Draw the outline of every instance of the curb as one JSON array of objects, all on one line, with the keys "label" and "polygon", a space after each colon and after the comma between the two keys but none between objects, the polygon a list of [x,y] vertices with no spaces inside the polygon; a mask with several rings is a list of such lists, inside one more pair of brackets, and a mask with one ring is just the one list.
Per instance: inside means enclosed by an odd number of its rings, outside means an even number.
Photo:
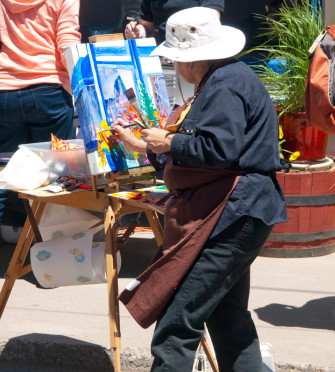
[{"label": "curb", "polygon": [[[51,372],[97,372],[114,371],[113,362],[113,350],[96,345],[87,343],[78,344],[55,343],[44,341],[40,342],[14,338],[9,340],[0,340],[0,371],[6,372],[11,370],[26,372],[33,371],[35,372],[47,370]],[[122,372],[149,372],[152,361],[152,357],[147,349],[133,348],[125,348],[121,350],[121,358]],[[319,367],[310,365],[299,365],[283,363],[276,363],[276,372],[335,372],[335,369]]]}]

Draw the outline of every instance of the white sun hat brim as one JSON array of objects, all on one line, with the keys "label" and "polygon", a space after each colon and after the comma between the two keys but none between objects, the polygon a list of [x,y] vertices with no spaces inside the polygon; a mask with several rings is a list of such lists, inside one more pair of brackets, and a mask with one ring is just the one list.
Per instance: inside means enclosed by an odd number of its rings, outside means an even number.
[{"label": "white sun hat brim", "polygon": [[221,26],[222,30],[221,37],[215,41],[209,42],[204,45],[195,46],[193,45],[181,47],[175,47],[171,45],[166,41],[159,45],[151,54],[151,56],[161,56],[174,61],[187,62],[203,60],[211,60],[227,58],[237,55],[242,50],[245,45],[245,36],[241,30],[228,26]]},{"label": "white sun hat brim", "polygon": [[243,32],[233,27],[221,25],[219,19],[215,10],[202,7],[194,7],[177,12],[168,19],[166,27],[166,41],[153,50],[151,56],[161,56],[174,61],[187,62],[203,60],[211,60],[228,58],[236,55],[244,48],[246,39]]}]

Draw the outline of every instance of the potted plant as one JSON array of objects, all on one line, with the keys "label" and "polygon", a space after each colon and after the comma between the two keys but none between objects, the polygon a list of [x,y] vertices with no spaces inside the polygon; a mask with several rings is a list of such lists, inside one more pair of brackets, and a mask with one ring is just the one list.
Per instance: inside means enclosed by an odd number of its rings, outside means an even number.
[{"label": "potted plant", "polygon": [[308,0],[293,1],[283,0],[282,5],[272,15],[255,15],[264,26],[262,36],[266,41],[243,54],[257,51],[262,54],[262,60],[252,65],[269,91],[276,105],[282,130],[282,137],[280,143],[281,157],[290,160],[295,160],[298,151],[300,154],[297,161],[304,162],[317,162],[324,159],[327,143],[327,134],[308,124],[304,111],[305,84],[309,66],[309,50],[313,43],[324,27],[322,13],[319,7],[314,8]]},{"label": "potted plant", "polygon": [[[327,141],[327,134],[308,124],[304,112],[304,106],[305,84],[309,67],[309,50],[324,27],[320,8],[315,9],[307,0],[294,1],[284,0],[282,5],[270,18],[266,15],[256,15],[264,25],[264,31],[261,36],[267,41],[244,53],[257,52],[262,54],[262,59],[258,62],[253,62],[253,66],[268,90],[276,106],[279,117],[279,150],[284,161],[284,165],[294,166],[277,173],[277,178],[283,190],[287,205],[288,222],[276,225],[264,247],[261,255],[273,257],[299,257],[318,256],[335,252],[335,218],[333,218],[335,206],[335,168],[331,165],[325,169],[323,160],[325,156]],[[300,152],[298,159],[289,157]]]}]

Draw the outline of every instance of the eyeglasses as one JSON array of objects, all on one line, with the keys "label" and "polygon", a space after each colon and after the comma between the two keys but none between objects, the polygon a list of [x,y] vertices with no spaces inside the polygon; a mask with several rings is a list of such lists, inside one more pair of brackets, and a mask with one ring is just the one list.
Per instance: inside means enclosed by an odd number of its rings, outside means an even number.
[{"label": "eyeglasses", "polygon": [[164,60],[167,65],[173,65],[173,61],[165,57],[164,56]]},{"label": "eyeglasses", "polygon": [[165,57],[160,57],[161,64],[167,66],[173,66],[173,61]]}]

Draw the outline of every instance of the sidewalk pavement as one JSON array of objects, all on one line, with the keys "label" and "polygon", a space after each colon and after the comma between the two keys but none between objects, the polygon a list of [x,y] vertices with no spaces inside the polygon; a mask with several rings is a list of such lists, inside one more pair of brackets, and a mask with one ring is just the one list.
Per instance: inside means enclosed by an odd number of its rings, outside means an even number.
[{"label": "sidewalk pavement", "polygon": [[[31,273],[16,281],[0,323],[0,371],[21,371],[113,371],[112,362],[112,352],[109,348],[109,328],[107,312],[107,284],[75,286],[52,289],[41,289]],[[287,259],[258,257],[252,267],[251,293],[249,307],[256,325],[261,343],[269,342],[273,345],[271,350],[277,367],[276,371],[320,371],[335,372],[335,253],[323,257]],[[154,327],[145,330],[140,328],[121,303],[121,359],[123,367],[122,371],[148,371],[151,362],[150,343]],[[120,291],[145,268],[155,250],[155,241],[151,233],[140,232],[132,235],[121,251],[122,263],[119,279],[119,287]],[[14,245],[2,244],[0,248],[0,276],[4,277]],[[33,366],[22,370],[22,365]],[[5,365],[10,365],[11,369],[6,369]],[[0,279],[1,287],[4,280]],[[16,365],[21,367],[13,370]]]}]

